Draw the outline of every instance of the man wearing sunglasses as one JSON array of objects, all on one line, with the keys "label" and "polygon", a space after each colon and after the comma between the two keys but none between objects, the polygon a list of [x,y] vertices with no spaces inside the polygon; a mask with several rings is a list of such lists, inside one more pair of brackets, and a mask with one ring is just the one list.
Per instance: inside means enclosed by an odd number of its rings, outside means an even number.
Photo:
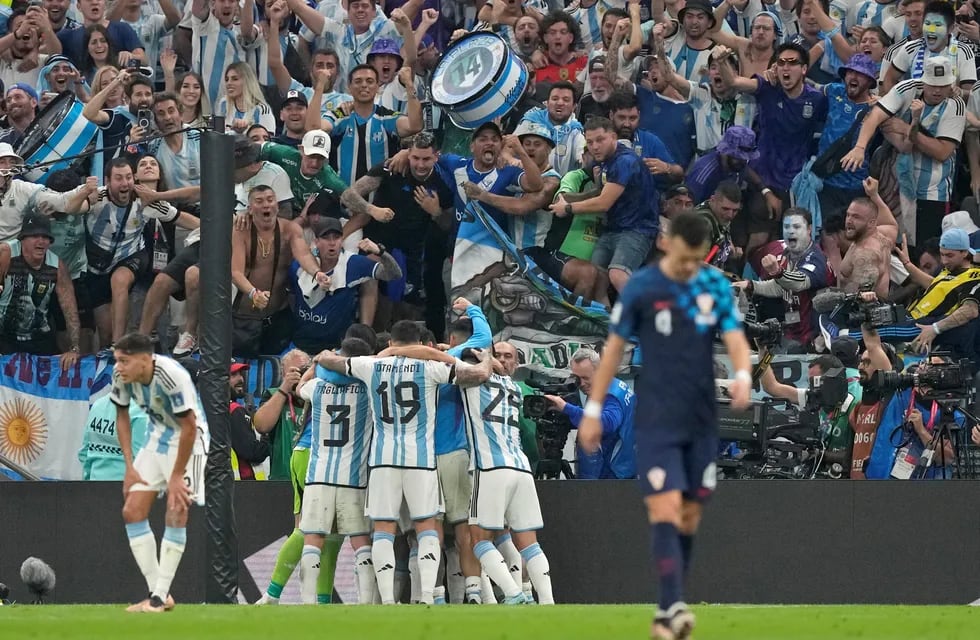
[{"label": "man wearing sunglasses", "polygon": [[[758,121],[766,124],[760,128],[758,146],[760,157],[752,165],[764,182],[764,193],[774,221],[778,218],[789,203],[788,191],[792,181],[815,150],[814,134],[822,131],[828,108],[828,98],[820,91],[805,84],[804,80],[808,69],[808,54],[802,46],[794,43],[784,43],[776,49],[776,67],[774,77],[770,71],[766,77],[758,75],[748,78],[735,75],[729,65],[721,65],[719,70],[724,84],[744,93],[754,94],[758,103]],[[765,243],[774,229],[772,220],[752,228],[746,254]],[[732,53],[726,48],[716,47],[711,56],[722,58]]]}]

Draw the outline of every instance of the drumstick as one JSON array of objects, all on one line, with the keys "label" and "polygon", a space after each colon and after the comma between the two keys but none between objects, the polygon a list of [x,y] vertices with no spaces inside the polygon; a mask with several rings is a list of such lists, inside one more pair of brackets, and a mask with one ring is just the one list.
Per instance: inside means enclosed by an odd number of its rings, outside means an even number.
[{"label": "drumstick", "polygon": [[704,260],[705,263],[710,263],[711,261],[718,252],[721,246],[718,245],[714,245],[707,255]]}]

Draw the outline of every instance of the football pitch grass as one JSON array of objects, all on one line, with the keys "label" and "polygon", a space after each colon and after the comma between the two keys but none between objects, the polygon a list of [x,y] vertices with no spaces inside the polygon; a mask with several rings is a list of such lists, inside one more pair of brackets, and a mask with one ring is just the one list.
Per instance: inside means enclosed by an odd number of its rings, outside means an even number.
[{"label": "football pitch grass", "polygon": [[[126,614],[121,606],[18,605],[0,607],[0,638],[23,640],[116,640],[198,640],[256,638],[312,638],[410,640],[418,639],[515,640],[623,640],[648,638],[652,608],[645,605],[577,605],[504,607],[470,606],[431,607],[406,605],[389,607],[324,606],[316,607],[278,606],[267,607],[203,605],[178,605],[174,611],[163,614]],[[693,636],[696,640],[832,640],[850,638],[865,640],[974,640],[980,636],[980,607],[864,606],[766,606],[702,605],[694,607],[699,624]]]}]

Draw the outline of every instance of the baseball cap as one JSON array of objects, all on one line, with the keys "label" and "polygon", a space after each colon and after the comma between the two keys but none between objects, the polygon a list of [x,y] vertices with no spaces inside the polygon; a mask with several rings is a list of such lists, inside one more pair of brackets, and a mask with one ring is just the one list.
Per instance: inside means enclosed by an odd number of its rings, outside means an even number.
[{"label": "baseball cap", "polygon": [[924,84],[932,86],[950,86],[955,84],[956,78],[953,72],[952,64],[949,58],[945,56],[935,56],[927,59],[923,72],[922,79]]},{"label": "baseball cap", "polygon": [[845,336],[834,339],[831,344],[831,353],[841,361],[845,368],[857,368],[859,361],[860,344],[853,338]]},{"label": "baseball cap", "polygon": [[970,234],[980,231],[980,227],[975,224],[968,211],[962,210],[949,213],[943,218],[941,223],[942,231],[946,231],[953,228],[958,228],[963,230]]},{"label": "baseball cap", "polygon": [[32,98],[36,101],[39,99],[36,90],[31,86],[25,83],[21,82],[17,82],[9,86],[6,91],[5,95],[9,95],[11,91],[16,90],[21,90]]},{"label": "baseball cap", "polygon": [[305,155],[319,155],[326,159],[330,157],[331,143],[329,135],[324,131],[319,129],[315,129],[306,133],[303,137],[300,145]]},{"label": "baseball cap", "polygon": [[40,214],[30,214],[24,221],[18,235],[18,239],[22,239],[34,236],[47,236],[53,243],[55,240],[51,228],[51,224],[48,217]]},{"label": "baseball cap", "polygon": [[606,57],[603,55],[599,55],[592,59],[589,63],[589,73],[598,72],[603,72],[605,69]]},{"label": "baseball cap", "polygon": [[940,238],[940,248],[955,251],[967,251],[975,255],[975,250],[971,248],[969,236],[965,230],[958,228],[952,228],[943,232]]},{"label": "baseball cap", "polygon": [[344,217],[338,193],[328,188],[324,188],[319,191],[307,209],[307,215],[317,215],[326,217],[339,218]]},{"label": "baseball cap", "polygon": [[692,196],[691,190],[685,185],[681,184],[669,187],[664,193],[664,199],[669,200],[679,195],[683,195]]},{"label": "baseball cap", "polygon": [[229,373],[233,374],[239,371],[248,369],[248,364],[235,361],[230,364]]},{"label": "baseball cap", "polygon": [[20,165],[24,163],[23,159],[15,152],[13,148],[9,143],[4,142],[0,144],[0,158],[6,158],[11,157],[16,159]]},{"label": "baseball cap", "polygon": [[529,135],[537,136],[545,140],[554,148],[556,144],[554,137],[554,133],[552,129],[540,123],[529,120],[522,120],[515,129],[514,134],[520,138]]},{"label": "baseball cap", "polygon": [[331,233],[343,234],[343,229],[342,225],[339,219],[331,217],[322,217],[315,225],[313,229],[315,237],[319,238]]},{"label": "baseball cap", "polygon": [[297,102],[301,104],[305,107],[308,106],[308,100],[305,94],[296,90],[289,90],[286,94],[285,98],[282,103],[283,108],[291,102]]},{"label": "baseball cap", "polygon": [[482,131],[489,129],[495,132],[498,136],[502,137],[503,133],[500,127],[496,122],[492,121],[488,121],[479,125],[473,132],[471,138],[475,138],[479,136]]}]

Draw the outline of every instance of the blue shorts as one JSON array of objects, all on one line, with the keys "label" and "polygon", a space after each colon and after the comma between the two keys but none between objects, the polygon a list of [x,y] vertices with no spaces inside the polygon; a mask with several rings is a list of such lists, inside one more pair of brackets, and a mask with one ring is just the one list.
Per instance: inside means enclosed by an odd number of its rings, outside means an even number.
[{"label": "blue shorts", "polygon": [[645,495],[655,495],[672,491],[681,491],[685,500],[704,502],[710,497],[716,487],[717,479],[716,461],[718,454],[719,440],[716,435],[694,435],[685,439],[669,438],[658,439],[655,435],[636,433],[636,456],[638,479]]},{"label": "blue shorts", "polygon": [[595,266],[605,269],[618,269],[630,274],[642,267],[653,245],[654,236],[633,230],[603,231],[595,244],[591,260]]}]

